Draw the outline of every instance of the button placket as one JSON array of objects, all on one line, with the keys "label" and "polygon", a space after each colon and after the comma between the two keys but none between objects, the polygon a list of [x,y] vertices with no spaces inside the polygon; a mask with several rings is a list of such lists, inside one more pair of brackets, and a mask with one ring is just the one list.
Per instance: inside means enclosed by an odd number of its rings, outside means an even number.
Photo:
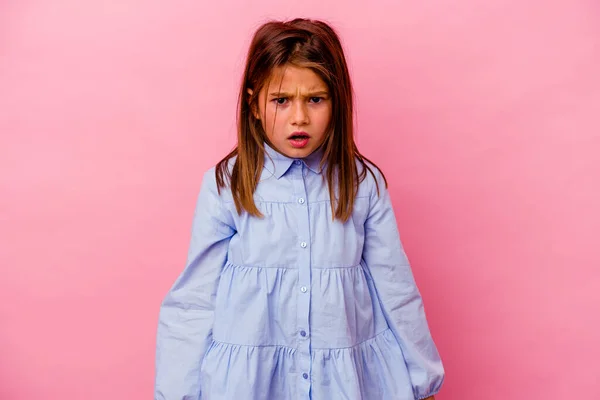
[{"label": "button placket", "polygon": [[297,262],[298,268],[297,317],[297,357],[299,377],[301,382],[298,387],[301,390],[303,398],[309,396],[311,383],[310,378],[311,371],[310,336],[310,318],[309,314],[311,298],[310,294],[311,274],[311,264],[309,211],[306,188],[304,179],[305,175],[306,167],[300,160],[295,160],[291,177],[293,181],[294,193],[295,201],[302,206],[291,207],[290,211],[296,213],[298,224],[297,232],[298,254]]}]

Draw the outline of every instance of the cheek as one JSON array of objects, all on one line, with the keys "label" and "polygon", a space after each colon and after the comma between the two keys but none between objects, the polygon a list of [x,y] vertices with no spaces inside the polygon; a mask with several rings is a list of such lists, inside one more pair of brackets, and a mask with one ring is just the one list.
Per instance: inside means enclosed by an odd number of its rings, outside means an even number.
[{"label": "cheek", "polygon": [[324,129],[328,126],[331,119],[331,109],[324,109],[326,110],[321,110],[315,115],[315,119],[314,120],[318,125]]},{"label": "cheek", "polygon": [[285,124],[285,118],[283,109],[278,109],[276,113],[274,108],[268,108],[262,123],[264,131],[269,135],[277,134],[281,130],[281,126]]},{"label": "cheek", "polygon": [[286,124],[289,118],[289,112],[287,108],[278,108],[276,111],[274,107],[273,109],[269,111],[268,119],[273,126],[273,124],[276,126],[281,126]]}]

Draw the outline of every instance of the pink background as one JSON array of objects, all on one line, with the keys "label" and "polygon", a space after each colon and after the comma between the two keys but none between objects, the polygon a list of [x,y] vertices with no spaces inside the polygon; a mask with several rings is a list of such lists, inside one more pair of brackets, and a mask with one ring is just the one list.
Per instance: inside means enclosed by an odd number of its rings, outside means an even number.
[{"label": "pink background", "polygon": [[376,160],[388,175],[402,235],[424,298],[431,328],[446,365],[448,379],[438,400],[600,399],[600,259],[599,250],[600,210],[600,4],[595,0],[382,1],[353,3],[346,1],[141,1],[5,1],[0,1],[0,375],[0,400],[42,399],[133,400],[152,398],[155,329],[160,301],[184,265],[193,208],[203,171],[215,163],[233,144],[235,103],[244,55],[253,30],[268,17],[312,16],[328,19],[342,33],[358,98],[358,141],[365,154]]}]

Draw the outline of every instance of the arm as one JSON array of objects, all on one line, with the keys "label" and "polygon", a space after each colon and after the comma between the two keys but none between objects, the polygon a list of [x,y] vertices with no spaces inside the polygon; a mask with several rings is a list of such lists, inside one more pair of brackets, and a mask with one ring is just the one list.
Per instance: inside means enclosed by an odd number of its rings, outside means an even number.
[{"label": "arm", "polygon": [[199,399],[201,390],[199,380],[201,363],[212,336],[214,302],[221,269],[225,265],[230,238],[235,232],[217,194],[214,172],[205,174],[196,207],[192,225],[192,231],[186,266],[162,302],[159,315],[156,350],[156,370],[154,394],[155,400],[176,400]]},{"label": "arm", "polygon": [[371,201],[369,213],[365,225],[365,239],[363,257],[374,283],[389,326],[396,337],[403,352],[416,399],[431,399],[440,389],[444,379],[444,369],[439,355],[430,333],[423,306],[422,298],[414,280],[411,268],[400,239],[390,197],[380,173],[374,169],[379,185],[379,196],[374,181],[371,193]]}]

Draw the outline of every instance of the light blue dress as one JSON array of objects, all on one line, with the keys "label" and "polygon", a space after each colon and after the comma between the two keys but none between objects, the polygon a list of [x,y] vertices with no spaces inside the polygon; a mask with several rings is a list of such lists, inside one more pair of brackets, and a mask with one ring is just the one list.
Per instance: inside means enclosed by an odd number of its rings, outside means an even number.
[{"label": "light blue dress", "polygon": [[161,304],[157,337],[155,400],[338,400],[407,400],[422,399],[438,393],[444,378],[444,369],[428,327],[421,297],[400,240],[390,198],[380,174],[374,169],[379,184],[380,196],[370,172],[360,186],[352,216],[347,222],[333,221],[327,185],[319,165],[321,154],[319,150],[304,160],[290,159],[267,147],[264,169],[255,196],[257,206],[264,216],[261,220],[244,213],[238,216],[229,189],[217,193],[214,167],[204,175],[194,217],[187,265]]}]

